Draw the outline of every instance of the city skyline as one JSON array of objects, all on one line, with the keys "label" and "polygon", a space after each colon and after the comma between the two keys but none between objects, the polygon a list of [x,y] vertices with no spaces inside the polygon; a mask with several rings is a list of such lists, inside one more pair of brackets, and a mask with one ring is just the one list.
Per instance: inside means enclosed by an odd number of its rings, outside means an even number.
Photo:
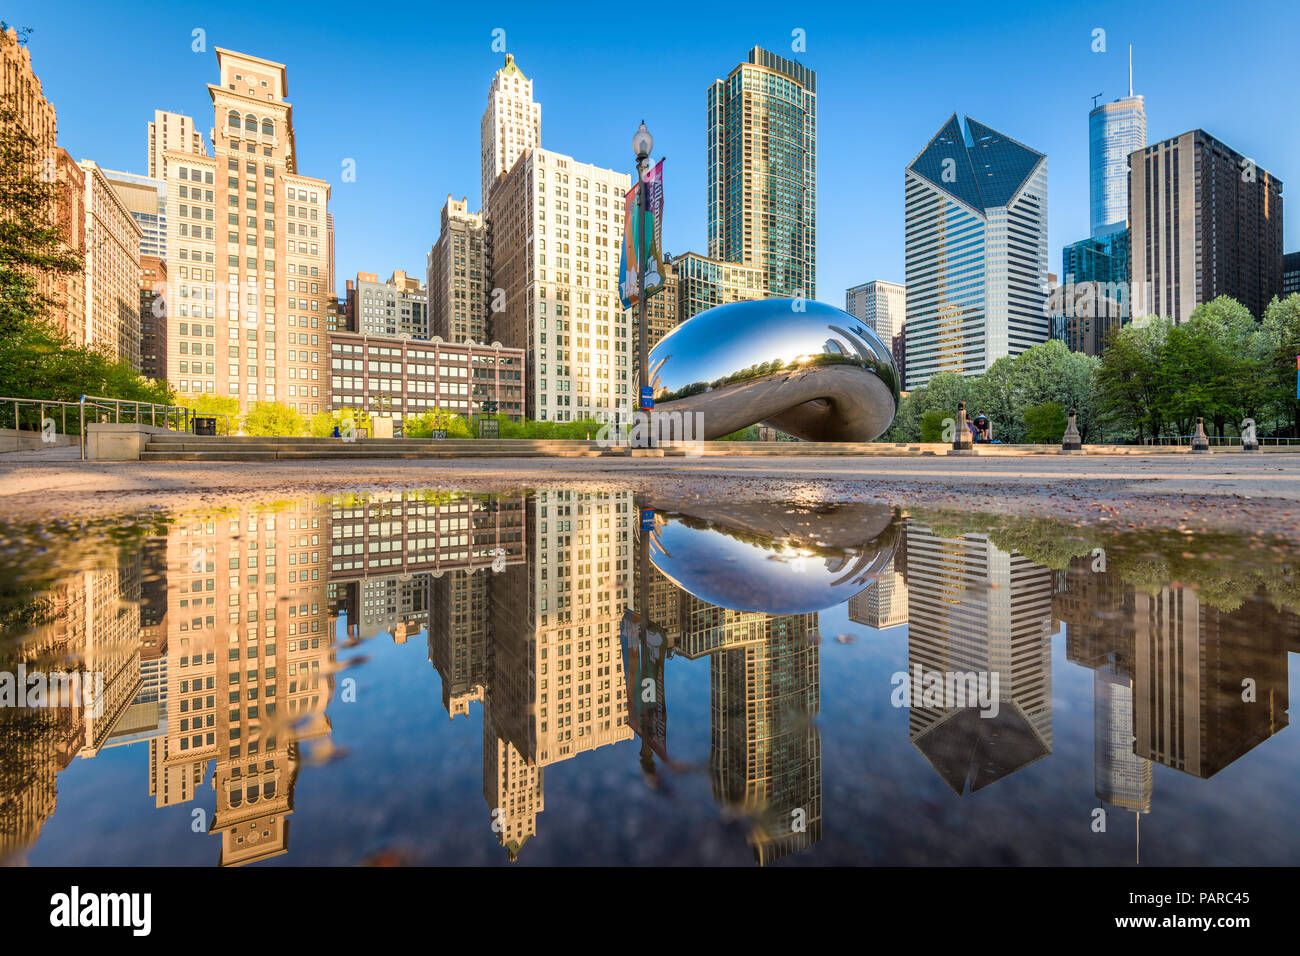
[{"label": "city skyline", "polygon": [[[33,64],[59,114],[59,142],[74,156],[90,156],[106,168],[147,174],[147,127],[159,108],[192,116],[205,136],[203,85],[210,80],[212,50],[220,45],[284,63],[294,73],[299,149],[305,167],[330,182],[338,243],[336,281],[360,271],[423,273],[422,260],[438,233],[439,211],[447,193],[472,196],[481,161],[477,143],[487,83],[509,51],[532,80],[546,120],[546,144],[598,166],[631,171],[630,134],[644,113],[666,165],[666,249],[674,254],[706,248],[705,90],[757,44],[818,71],[818,266],[821,300],[837,304],[844,289],[871,279],[903,280],[902,201],[896,174],[932,130],[930,115],[961,110],[1029,140],[1051,160],[1049,262],[1058,262],[1060,248],[1089,232],[1087,111],[1096,92],[1107,103],[1127,91],[1127,44],[1134,44],[1135,86],[1146,98],[1151,143],[1199,127],[1242,151],[1286,182],[1300,135],[1285,126],[1265,126],[1257,117],[1284,114],[1285,80],[1268,67],[1271,46],[1287,33],[1283,26],[1263,37],[1245,31],[1244,17],[1205,39],[1191,27],[1159,20],[1158,12],[1126,11],[1104,4],[1081,15],[1066,11],[1011,17],[996,30],[957,13],[928,19],[922,31],[899,14],[878,15],[855,32],[852,18],[801,17],[788,28],[723,25],[704,36],[673,36],[670,69],[655,77],[653,103],[625,107],[627,85],[638,82],[633,66],[614,60],[608,82],[592,83],[571,66],[570,50],[603,41],[594,24],[572,27],[560,45],[552,28],[532,25],[527,16],[505,14],[499,24],[452,16],[438,27],[448,53],[440,67],[393,67],[405,58],[384,54],[384,72],[351,74],[346,84],[321,67],[337,42],[373,49],[373,42],[283,29],[273,20],[232,22],[178,8],[156,20],[158,36],[174,28],[176,51],[154,43],[154,81],[138,89],[110,67],[103,46],[90,47],[99,10],[56,23],[36,9],[15,11],[10,24],[30,28]],[[394,115],[410,110],[436,119],[403,150],[388,149],[389,139],[349,136],[337,118],[387,95]],[[1029,63],[987,65],[973,83],[945,54],[992,41],[995,35],[1027,52]],[[1208,54],[1237,79],[1230,91],[1208,88],[1190,66]],[[936,67],[925,84],[903,81],[891,66],[913,61],[922,42]],[[412,10],[408,40],[385,34],[392,55],[427,33]],[[1009,80],[1037,61],[1051,78],[1030,84]],[[204,55],[191,52],[193,29],[206,30]],[[346,159],[355,160],[356,182],[340,180]],[[1105,29],[1105,53],[1094,53],[1096,29]],[[1232,108],[1243,96],[1261,108],[1248,112]],[[504,49],[492,50],[497,27],[504,31]],[[86,74],[97,71],[105,83],[85,84]],[[870,125],[870,149],[862,149],[864,123]],[[422,150],[420,164],[410,164],[411,150]]]}]

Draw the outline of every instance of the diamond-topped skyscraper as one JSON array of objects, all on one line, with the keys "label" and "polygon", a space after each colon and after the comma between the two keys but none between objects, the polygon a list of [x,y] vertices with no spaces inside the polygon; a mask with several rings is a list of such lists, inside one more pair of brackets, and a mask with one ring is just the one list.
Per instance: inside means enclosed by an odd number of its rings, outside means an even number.
[{"label": "diamond-topped skyscraper", "polygon": [[1047,156],[967,116],[965,131],[954,113],[905,170],[906,374],[908,390],[924,386],[936,372],[946,371],[978,376],[1000,357],[1017,355],[1048,337],[1048,322],[1044,306],[1047,277]]}]

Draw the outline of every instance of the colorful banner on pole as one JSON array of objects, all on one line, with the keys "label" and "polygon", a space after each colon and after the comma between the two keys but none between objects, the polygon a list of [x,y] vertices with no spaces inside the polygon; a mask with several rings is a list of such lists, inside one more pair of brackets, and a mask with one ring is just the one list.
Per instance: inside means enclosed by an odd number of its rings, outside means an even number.
[{"label": "colorful banner on pole", "polygon": [[[644,182],[637,182],[625,197],[624,234],[620,262],[620,297],[625,310],[637,304],[639,289],[639,267],[642,250],[646,249],[646,291],[647,299],[665,286],[662,246],[662,223],[664,202],[663,179],[663,159],[646,171]],[[641,188],[646,190],[646,209],[641,208]]]}]

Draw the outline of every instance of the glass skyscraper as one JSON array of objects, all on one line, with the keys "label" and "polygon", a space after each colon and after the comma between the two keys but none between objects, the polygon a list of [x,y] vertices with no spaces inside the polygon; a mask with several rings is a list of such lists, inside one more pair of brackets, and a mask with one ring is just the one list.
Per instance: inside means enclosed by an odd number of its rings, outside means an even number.
[{"label": "glass skyscraper", "polygon": [[1089,114],[1090,183],[1090,235],[1097,238],[1128,227],[1128,154],[1146,147],[1146,120],[1143,97],[1132,93],[1132,72],[1130,51],[1129,95],[1094,107]]},{"label": "glass skyscraper", "polygon": [[978,376],[1000,357],[1017,355],[1049,337],[1045,303],[1047,279],[1047,156],[967,117],[965,131],[955,113],[905,170],[906,388],[923,387],[936,372],[947,371]]},{"label": "glass skyscraper", "polygon": [[714,80],[708,91],[708,258],[762,268],[766,278],[767,294],[773,297],[816,297],[815,264],[816,236],[816,75],[813,70],[756,46],[750,51],[748,62],[738,65],[725,80]]}]

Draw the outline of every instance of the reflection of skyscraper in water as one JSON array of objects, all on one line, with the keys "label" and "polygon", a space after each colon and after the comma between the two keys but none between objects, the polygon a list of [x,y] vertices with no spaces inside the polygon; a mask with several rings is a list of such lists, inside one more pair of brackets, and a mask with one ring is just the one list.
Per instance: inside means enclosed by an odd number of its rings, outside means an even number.
[{"label": "reflection of skyscraper in water", "polygon": [[1139,813],[1149,813],[1153,791],[1152,763],[1134,751],[1133,624],[1135,590],[1109,573],[1093,567],[1094,555],[1076,557],[1057,575],[1058,585],[1053,596],[1053,614],[1065,624],[1066,660],[1094,670],[1094,788],[1097,799],[1111,806]]},{"label": "reflection of skyscraper in water", "polygon": [[430,625],[428,634],[429,660],[439,672],[443,705],[450,719],[467,714],[473,701],[483,702],[488,677],[487,672],[490,637],[488,623],[488,572],[447,572],[429,580]]},{"label": "reflection of skyscraper in water", "polygon": [[982,535],[968,534],[958,538],[942,538],[928,528],[910,524],[905,535],[909,626],[909,679],[918,666],[924,674],[939,674],[948,686],[948,675],[973,673],[998,682],[997,716],[983,717],[978,706],[921,706],[913,699],[908,716],[911,741],[957,794],[979,790],[1052,752],[1050,647],[1053,583],[1052,571],[1029,561],[1017,552],[1005,552]]},{"label": "reflection of skyscraper in water", "polygon": [[330,536],[329,510],[316,503],[302,503],[280,510],[243,509],[235,513],[185,519],[173,528],[169,540],[168,671],[167,736],[154,742],[151,758],[155,797],[159,807],[192,800],[210,759],[215,761],[212,783],[217,807],[209,831],[222,834],[221,865],[242,865],[286,852],[294,786],[305,742],[329,737],[330,724],[325,712],[333,691],[334,649],[326,584]]},{"label": "reflection of skyscraper in water", "polygon": [[488,585],[490,611],[487,695],[484,708],[484,789],[498,837],[514,859],[524,838],[536,832],[536,815],[542,808],[542,769],[589,750],[630,738],[622,660],[618,643],[619,625],[630,587],[632,499],[629,493],[601,494],[558,491],[537,493],[527,503],[525,533],[527,561],[491,575]]},{"label": "reflection of skyscraper in water", "polygon": [[1134,753],[1134,692],[1132,679],[1108,666],[1094,670],[1094,775],[1096,796],[1107,804],[1140,813],[1150,812],[1153,788],[1152,762]]},{"label": "reflection of skyscraper in water", "polygon": [[710,762],[714,796],[722,805],[751,817],[750,842],[758,863],[767,864],[820,841],[822,821],[821,739],[815,721],[820,702],[818,615],[810,613],[795,615],[751,615],[765,620],[736,623],[749,630],[757,622],[757,639],[712,653],[710,664],[711,708],[711,739]]},{"label": "reflection of skyscraper in water", "polygon": [[848,600],[848,616],[851,620],[878,630],[894,627],[908,622],[908,599],[906,582],[903,575],[896,569],[895,560],[891,557],[881,571],[879,577],[873,584]]},{"label": "reflection of skyscraper in water", "polygon": [[[56,806],[57,776],[77,755],[92,756],[108,742],[141,685],[139,608],[142,560],[138,550],[108,548],[101,554],[66,556],[73,569],[61,576],[47,592],[33,596],[28,607],[10,609],[10,621],[37,621],[32,631],[6,650],[0,669],[15,675],[21,663],[25,673],[48,676],[47,707],[0,707],[0,860],[33,845]],[[61,682],[58,675],[76,675],[82,683]]]},{"label": "reflection of skyscraper in water", "polygon": [[[710,657],[711,729],[709,762],[714,799],[727,810],[744,816],[750,823],[749,839],[757,862],[767,864],[820,841],[822,823],[820,734],[815,722],[820,705],[818,614],[777,615],[719,607],[679,589],[676,605],[679,619],[668,628],[675,634],[675,653],[691,660]],[[656,569],[651,577],[663,577]]]},{"label": "reflection of skyscraper in water", "polygon": [[1202,602],[1193,589],[1166,587],[1154,595],[1135,595],[1134,634],[1135,750],[1141,756],[1199,777],[1209,778],[1287,725],[1288,692],[1286,647],[1276,611],[1262,599],[1251,600],[1229,612]]}]

